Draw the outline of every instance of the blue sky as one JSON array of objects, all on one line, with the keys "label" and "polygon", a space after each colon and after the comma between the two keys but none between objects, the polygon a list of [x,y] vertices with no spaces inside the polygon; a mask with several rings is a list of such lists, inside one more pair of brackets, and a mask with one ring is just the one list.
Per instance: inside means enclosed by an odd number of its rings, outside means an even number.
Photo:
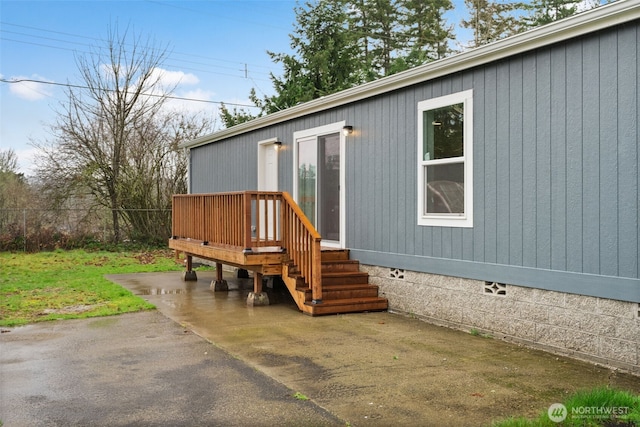
[{"label": "blue sky", "polygon": [[[127,28],[146,39],[151,37],[156,45],[169,47],[170,53],[163,66],[178,84],[174,96],[249,105],[248,94],[253,86],[261,93],[272,94],[269,72],[279,74],[280,70],[270,59],[265,51],[290,52],[289,35],[293,29],[295,0],[248,0],[168,1],[160,0],[108,1],[22,1],[0,0],[0,76],[4,80],[29,79],[60,83],[81,84],[74,56],[87,54],[93,46],[102,46],[110,25],[116,25],[121,29]],[[48,128],[56,119],[55,109],[66,99],[63,86],[33,83],[0,83],[0,150],[15,149],[23,172],[30,174],[34,150],[29,141],[43,141],[50,138]],[[219,122],[216,103],[185,102],[180,103],[181,108],[203,112]],[[461,6],[450,15],[449,23],[457,25],[466,10]]]}]

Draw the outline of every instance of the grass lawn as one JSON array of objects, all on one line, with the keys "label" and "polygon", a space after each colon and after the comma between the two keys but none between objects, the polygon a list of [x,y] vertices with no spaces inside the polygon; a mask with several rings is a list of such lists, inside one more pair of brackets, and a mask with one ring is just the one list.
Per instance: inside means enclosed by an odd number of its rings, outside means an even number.
[{"label": "grass lawn", "polygon": [[640,426],[640,397],[625,391],[606,388],[598,388],[576,392],[570,396],[562,403],[541,412],[537,419],[513,418],[493,423],[491,427],[627,427],[635,427]]},{"label": "grass lawn", "polygon": [[70,251],[44,252],[31,254],[0,252],[0,326],[15,326],[35,322],[51,320],[105,316],[154,308],[155,307],[120,286],[105,279],[103,275],[110,274],[145,272],[180,271],[184,267],[176,262],[172,251],[166,250],[119,252],[74,250]]}]

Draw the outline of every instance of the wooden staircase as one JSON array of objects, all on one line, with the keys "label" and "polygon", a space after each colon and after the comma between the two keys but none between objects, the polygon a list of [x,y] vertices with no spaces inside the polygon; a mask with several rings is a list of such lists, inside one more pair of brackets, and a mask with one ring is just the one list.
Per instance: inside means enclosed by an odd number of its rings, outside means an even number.
[{"label": "wooden staircase", "polygon": [[312,291],[292,262],[283,264],[282,278],[298,307],[302,312],[313,316],[320,315],[349,313],[371,311],[382,311],[388,308],[388,300],[378,296],[378,286],[369,284],[369,274],[359,271],[359,261],[349,259],[349,250],[322,250],[321,258],[322,286],[322,302],[314,302],[312,298]]}]

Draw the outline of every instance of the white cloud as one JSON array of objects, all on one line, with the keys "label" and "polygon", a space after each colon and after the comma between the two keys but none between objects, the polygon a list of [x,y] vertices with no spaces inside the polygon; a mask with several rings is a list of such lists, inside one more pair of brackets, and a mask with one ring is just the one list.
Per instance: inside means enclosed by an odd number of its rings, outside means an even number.
[{"label": "white cloud", "polygon": [[[147,87],[150,83],[154,83],[153,91],[152,92],[157,95],[163,93],[167,90],[173,89],[181,85],[194,85],[199,83],[200,79],[195,75],[191,73],[186,73],[182,71],[171,71],[161,68],[156,67],[151,70],[151,74],[146,81],[145,84]],[[100,69],[103,76],[109,80],[114,79],[114,66],[110,64],[101,64]],[[132,87],[135,87],[140,84],[140,80],[135,80],[136,81],[130,82]],[[127,72],[124,69],[120,71],[120,75],[126,76]]]},{"label": "white cloud", "polygon": [[162,86],[167,87],[173,87],[179,85],[194,85],[199,83],[199,78],[195,75],[190,73],[186,73],[182,71],[171,71],[160,68],[155,68],[153,71],[153,77],[157,77],[160,81]]},{"label": "white cloud", "polygon": [[[172,94],[172,98],[168,100],[165,106],[168,110],[186,112],[197,113],[205,110],[209,110],[216,105],[206,102],[199,102],[193,100],[211,101],[216,94],[212,91],[208,91],[199,88],[184,92],[178,90]],[[183,98],[181,99],[174,99],[176,98]]]},{"label": "white cloud", "polygon": [[185,98],[202,100],[209,101],[215,96],[215,92],[203,90],[198,88],[193,90],[182,93],[180,96],[181,97]]},{"label": "white cloud", "polygon": [[37,81],[50,81],[36,74],[34,74],[30,77],[20,76],[13,76],[10,80],[17,81],[21,81],[17,83],[11,83],[9,87],[11,92],[12,93],[20,98],[33,101],[53,96],[53,92],[51,91],[49,86],[43,83]]}]

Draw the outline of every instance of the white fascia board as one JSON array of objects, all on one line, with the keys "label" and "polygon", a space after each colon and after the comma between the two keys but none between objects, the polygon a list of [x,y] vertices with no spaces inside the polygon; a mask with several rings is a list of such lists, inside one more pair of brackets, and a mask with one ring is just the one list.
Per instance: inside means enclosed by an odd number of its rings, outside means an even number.
[{"label": "white fascia board", "polygon": [[405,71],[329,95],[274,113],[180,144],[179,147],[192,148],[211,143],[285,121],[333,108],[382,94],[489,63],[522,53],[638,19],[640,19],[640,0],[619,0],[613,3],[593,9],[553,23],[543,26],[464,52]]}]

